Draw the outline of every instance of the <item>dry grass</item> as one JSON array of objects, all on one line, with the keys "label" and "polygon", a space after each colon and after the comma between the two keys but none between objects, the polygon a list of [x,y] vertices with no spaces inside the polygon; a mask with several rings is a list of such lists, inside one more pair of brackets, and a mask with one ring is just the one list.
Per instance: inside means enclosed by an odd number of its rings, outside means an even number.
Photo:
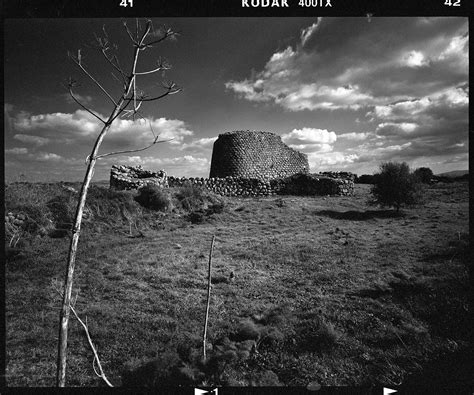
[{"label": "dry grass", "polygon": [[[195,366],[205,312],[207,256],[212,235],[216,235],[213,264],[215,280],[212,292],[208,338],[216,353],[231,355],[226,348],[237,347],[241,352],[204,379],[216,384],[249,385],[305,385],[316,381],[323,385],[399,384],[406,380],[417,380],[431,361],[446,358],[454,352],[465,353],[469,346],[468,304],[468,183],[455,183],[430,186],[425,206],[404,210],[402,215],[366,207],[369,186],[357,184],[355,197],[273,197],[261,199],[226,199],[225,206],[196,225],[181,213],[154,213],[143,209],[135,219],[143,237],[129,236],[129,224],[124,218],[86,223],[79,246],[74,293],[78,293],[76,309],[82,317],[86,316],[107,377],[116,385],[121,385],[123,369],[133,373],[133,369],[153,360],[155,369],[181,358],[181,373],[190,377]],[[67,238],[32,237],[26,250],[6,262],[7,384],[13,386],[50,386],[54,384],[57,330],[60,303],[51,284],[52,279],[63,279],[68,243]],[[92,356],[78,322],[71,321],[69,346],[68,386],[101,385],[92,370]],[[244,330],[255,332],[256,349],[252,353],[238,336]],[[154,372],[156,380],[166,380]]]}]

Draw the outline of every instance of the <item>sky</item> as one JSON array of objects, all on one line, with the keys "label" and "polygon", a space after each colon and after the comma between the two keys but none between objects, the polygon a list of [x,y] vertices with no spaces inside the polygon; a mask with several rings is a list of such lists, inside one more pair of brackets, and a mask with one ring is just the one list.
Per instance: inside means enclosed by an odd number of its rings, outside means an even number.
[{"label": "sky", "polygon": [[[101,158],[97,163],[94,180],[107,180],[113,164],[140,165],[149,170],[165,170],[169,176],[208,177],[213,143],[220,133],[237,130],[262,130],[280,135],[284,143],[308,155],[311,172],[330,171],[350,171],[359,175],[377,172],[382,161],[407,162],[411,168],[429,167],[435,174],[468,168],[468,19],[463,17],[393,18],[220,18],[169,18],[151,19],[158,35],[163,24],[180,34],[140,53],[137,70],[143,72],[156,69],[157,59],[162,58],[172,65],[171,70],[139,76],[137,82],[139,89],[152,96],[163,93],[162,81],[172,81],[182,87],[181,92],[141,106],[143,119],[119,118],[114,122],[101,147],[100,153],[139,149],[153,142],[152,129],[163,142],[143,151]],[[108,117],[114,105],[68,57],[68,50],[75,55],[79,48],[85,67],[113,98],[121,97],[122,85],[112,75],[113,70],[99,51],[93,47],[94,35],[104,36],[103,25],[108,38],[118,46],[112,49],[124,70],[130,71],[133,47],[120,19],[6,19],[4,25],[4,129],[6,181],[79,181],[84,177],[87,157],[101,128],[101,122],[71,100],[64,83],[72,76],[79,84],[74,93],[85,106],[101,117]],[[128,19],[128,26],[135,27],[135,21]]]}]

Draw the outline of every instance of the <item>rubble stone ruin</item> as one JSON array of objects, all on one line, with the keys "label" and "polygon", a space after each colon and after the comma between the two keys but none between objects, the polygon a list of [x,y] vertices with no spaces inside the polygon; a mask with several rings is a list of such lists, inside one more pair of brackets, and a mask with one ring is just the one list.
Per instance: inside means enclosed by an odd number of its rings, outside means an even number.
[{"label": "rubble stone ruin", "polygon": [[313,174],[309,174],[309,166],[307,156],[285,145],[282,141],[280,136],[267,132],[235,131],[220,134],[214,144],[209,178],[190,178],[169,176],[162,170],[156,172],[148,171],[139,166],[114,165],[111,170],[110,187],[118,190],[131,189],[137,189],[150,184],[165,188],[170,187],[181,187],[189,184],[204,188],[221,195],[230,196],[306,195],[352,195],[354,188],[354,174],[345,172],[328,172]]},{"label": "rubble stone ruin", "polygon": [[253,131],[234,131],[221,134],[214,143],[210,171],[210,178],[216,177],[223,178],[227,176],[264,180],[287,177],[299,173],[309,174],[309,167],[307,155],[294,150],[283,143],[280,136],[269,132]]}]

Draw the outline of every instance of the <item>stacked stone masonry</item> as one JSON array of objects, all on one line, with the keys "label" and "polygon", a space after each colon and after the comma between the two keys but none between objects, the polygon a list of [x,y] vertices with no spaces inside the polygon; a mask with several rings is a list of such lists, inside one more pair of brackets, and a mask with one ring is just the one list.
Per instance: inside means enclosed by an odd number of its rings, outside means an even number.
[{"label": "stacked stone masonry", "polygon": [[291,176],[264,180],[255,178],[233,177],[190,178],[167,176],[163,170],[156,172],[145,171],[141,166],[134,167],[114,165],[111,170],[110,187],[119,190],[126,190],[137,189],[150,183],[162,187],[179,187],[190,184],[205,188],[217,194],[225,196],[260,196],[283,195],[352,195],[354,188],[354,174],[348,173],[329,172],[318,174],[299,173]]},{"label": "stacked stone masonry", "polygon": [[111,188],[119,190],[126,190],[137,189],[149,184],[156,185],[163,187],[168,187],[166,173],[162,170],[155,172],[144,170],[140,165],[133,167],[134,166],[117,165],[113,165],[111,170],[110,183]]},{"label": "stacked stone masonry", "polygon": [[301,173],[309,173],[309,166],[307,156],[289,147],[283,143],[280,136],[269,132],[253,131],[234,131],[221,134],[214,143],[210,171],[210,178],[240,177],[250,179],[269,180],[277,178],[282,178]]}]

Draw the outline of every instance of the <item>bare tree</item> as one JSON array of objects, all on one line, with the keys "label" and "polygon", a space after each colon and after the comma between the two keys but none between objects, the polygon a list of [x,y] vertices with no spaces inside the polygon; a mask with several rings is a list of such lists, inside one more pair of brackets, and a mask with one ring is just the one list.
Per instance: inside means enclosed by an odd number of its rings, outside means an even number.
[{"label": "bare tree", "polygon": [[81,107],[100,121],[103,126],[86,161],[87,168],[81,188],[72,229],[72,235],[69,249],[60,320],[58,347],[57,372],[57,386],[64,387],[66,382],[67,341],[73,279],[77,249],[80,233],[81,223],[87,195],[96,162],[101,158],[112,155],[142,151],[160,142],[150,123],[150,130],[153,135],[153,139],[149,145],[140,149],[111,152],[99,155],[99,148],[114,121],[120,116],[129,117],[133,119],[145,119],[140,110],[143,103],[155,101],[178,92],[182,89],[172,82],[162,83],[163,91],[159,94],[150,96],[139,90],[137,80],[140,76],[153,74],[169,69],[170,65],[161,59],[158,60],[155,68],[147,71],[138,71],[138,63],[140,54],[167,39],[175,37],[178,33],[168,28],[163,28],[155,30],[151,20],[146,20],[142,22],[137,19],[135,28],[131,30],[125,21],[123,24],[134,49],[129,72],[122,68],[116,55],[112,55],[112,51],[115,47],[109,40],[107,33],[103,28],[103,37],[96,36],[94,46],[103,56],[115,73],[112,73],[115,79],[121,82],[123,89],[120,97],[114,98],[94,76],[90,73],[85,64],[80,49],[75,56],[68,54],[72,60],[81,70],[111,102],[113,108],[106,120],[82,103],[74,93],[76,82],[70,78],[67,87],[73,100]]}]

